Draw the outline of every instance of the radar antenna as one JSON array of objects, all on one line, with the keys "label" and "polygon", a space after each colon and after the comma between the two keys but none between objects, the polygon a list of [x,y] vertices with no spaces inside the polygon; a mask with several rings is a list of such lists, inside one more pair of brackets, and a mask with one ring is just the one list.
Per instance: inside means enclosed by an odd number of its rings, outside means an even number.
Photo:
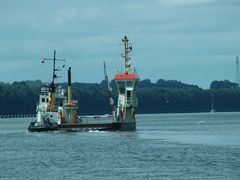
[{"label": "radar antenna", "polygon": [[123,40],[122,38],[122,42],[124,43],[124,55],[122,54],[123,59],[124,57],[125,64],[124,62],[125,66],[125,73],[127,74],[129,72],[131,65],[130,61],[131,59],[129,56],[129,54],[132,50],[132,46],[129,46],[128,40],[127,36],[124,36]]},{"label": "radar antenna", "polygon": [[237,55],[236,58],[236,81],[238,88],[239,86],[239,82],[240,84],[239,77],[239,60]]},{"label": "radar antenna", "polygon": [[[56,61],[61,61],[65,62],[67,60],[61,59],[56,59],[56,50],[54,50],[54,57],[53,59],[45,58],[43,59],[42,63],[44,63],[46,61],[53,61],[53,70],[52,74],[53,72],[52,77],[52,81],[51,86],[50,86],[53,91],[55,91],[55,85],[56,79],[59,77],[56,75],[56,71],[60,71],[60,69],[56,69]],[[66,65],[62,66],[65,67],[65,66]]]}]

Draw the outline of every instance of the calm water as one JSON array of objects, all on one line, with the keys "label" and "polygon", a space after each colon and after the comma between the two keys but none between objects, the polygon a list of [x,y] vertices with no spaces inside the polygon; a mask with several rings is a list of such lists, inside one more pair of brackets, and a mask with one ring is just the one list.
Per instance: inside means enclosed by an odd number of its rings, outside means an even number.
[{"label": "calm water", "polygon": [[137,115],[137,131],[133,132],[100,132],[96,131],[86,132],[58,132],[30,133],[26,130],[31,119],[0,119],[0,179],[80,179],[103,180],[160,179],[240,179],[240,113],[205,113],[201,114],[169,114]]}]

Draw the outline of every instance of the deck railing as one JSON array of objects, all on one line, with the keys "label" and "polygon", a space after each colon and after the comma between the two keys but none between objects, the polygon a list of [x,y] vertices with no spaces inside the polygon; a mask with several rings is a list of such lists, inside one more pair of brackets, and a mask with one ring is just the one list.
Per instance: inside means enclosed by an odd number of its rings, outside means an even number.
[{"label": "deck railing", "polygon": [[4,119],[9,118],[29,118],[36,117],[36,114],[22,114],[14,115],[10,114],[12,115],[0,115],[0,118],[3,118],[1,119],[6,118]]}]

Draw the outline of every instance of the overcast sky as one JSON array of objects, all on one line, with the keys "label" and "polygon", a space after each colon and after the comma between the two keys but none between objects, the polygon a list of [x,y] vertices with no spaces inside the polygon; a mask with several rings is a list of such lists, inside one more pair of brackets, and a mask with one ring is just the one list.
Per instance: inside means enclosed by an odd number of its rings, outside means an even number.
[{"label": "overcast sky", "polygon": [[[153,83],[160,79],[172,79],[198,85],[204,88],[208,88],[211,81],[227,79],[234,82],[236,78],[235,65],[236,55],[240,53],[240,0],[234,0],[118,0],[34,0],[0,0],[0,81],[8,82],[40,79],[44,81],[50,81],[50,70],[51,64],[49,62],[42,66],[39,64],[44,57],[53,58],[53,50],[57,50],[57,58],[67,60],[66,65],[72,67],[73,81],[82,82],[99,82],[104,79],[103,72],[103,59],[107,65],[109,78],[113,77],[115,69],[124,64],[121,55],[123,48],[121,40],[126,34],[133,46],[133,50],[130,55],[132,59],[132,65],[137,68],[140,79],[150,79]],[[66,75],[65,71],[62,80],[65,81]]]}]

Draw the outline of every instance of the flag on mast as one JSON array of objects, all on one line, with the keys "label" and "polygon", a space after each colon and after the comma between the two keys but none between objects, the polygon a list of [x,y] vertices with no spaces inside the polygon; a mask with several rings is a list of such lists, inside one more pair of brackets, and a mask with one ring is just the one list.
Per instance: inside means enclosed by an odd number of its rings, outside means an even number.
[{"label": "flag on mast", "polygon": [[45,60],[43,59],[40,64],[43,65],[41,64],[45,63]]}]

